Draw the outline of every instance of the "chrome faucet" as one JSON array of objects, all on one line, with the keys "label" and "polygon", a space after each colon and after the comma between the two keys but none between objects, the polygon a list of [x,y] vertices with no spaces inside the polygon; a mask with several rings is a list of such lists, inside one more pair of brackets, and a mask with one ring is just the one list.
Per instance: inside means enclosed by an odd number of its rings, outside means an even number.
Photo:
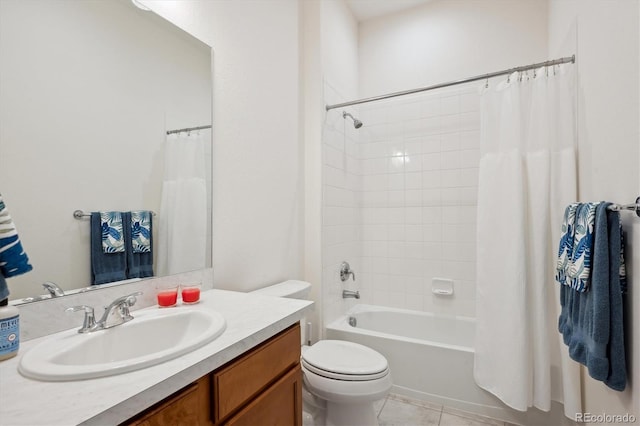
[{"label": "chrome faucet", "polygon": [[142,295],[142,292],[136,292],[125,296],[119,297],[107,306],[100,320],[96,322],[93,308],[85,305],[74,306],[66,309],[66,312],[75,312],[83,310],[85,314],[83,325],[78,331],[80,333],[86,333],[118,326],[135,318],[130,313],[129,308],[135,305],[137,300],[136,296]]},{"label": "chrome faucet", "polygon": [[82,327],[78,329],[78,333],[86,333],[90,332],[95,331],[95,327],[96,325],[95,321],[94,310],[91,306],[82,305],[71,307],[66,309],[65,312],[71,312],[84,311],[85,315]]},{"label": "chrome faucet", "polygon": [[63,296],[65,295],[64,291],[56,284],[50,281],[46,281],[41,285],[48,291],[52,298]]},{"label": "chrome faucet", "polygon": [[344,282],[348,280],[349,276],[351,276],[355,282],[355,274],[351,269],[349,263],[345,261],[343,261],[341,265],[340,274],[340,278],[342,282]]},{"label": "chrome faucet", "polygon": [[342,295],[343,298],[351,298],[360,299],[360,296],[359,291],[357,291],[343,290]]}]

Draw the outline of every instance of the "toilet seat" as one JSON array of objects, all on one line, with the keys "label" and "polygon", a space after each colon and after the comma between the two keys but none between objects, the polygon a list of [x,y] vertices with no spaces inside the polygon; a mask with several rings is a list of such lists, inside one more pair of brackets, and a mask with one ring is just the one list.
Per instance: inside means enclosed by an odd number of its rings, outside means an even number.
[{"label": "toilet seat", "polygon": [[391,375],[388,371],[383,377],[372,380],[338,380],[322,376],[309,370],[302,363],[303,378],[304,386],[312,394],[322,399],[335,403],[346,404],[372,402],[382,398],[387,395],[392,386]]},{"label": "toilet seat", "polygon": [[371,348],[352,342],[336,340],[321,340],[302,353],[302,364],[308,371],[333,380],[352,381],[369,381],[379,379],[389,374],[389,369],[387,359]]}]

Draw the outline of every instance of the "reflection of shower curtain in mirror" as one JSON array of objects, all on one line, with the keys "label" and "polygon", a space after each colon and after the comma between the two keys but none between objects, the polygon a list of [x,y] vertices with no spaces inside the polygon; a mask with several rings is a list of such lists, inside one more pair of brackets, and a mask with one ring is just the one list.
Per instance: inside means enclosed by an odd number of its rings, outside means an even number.
[{"label": "reflection of shower curtain in mirror", "polygon": [[204,268],[206,264],[207,202],[205,171],[205,157],[204,136],[199,132],[189,134],[180,133],[167,136],[165,150],[165,165],[160,212],[157,247],[157,264],[158,276],[167,275]]}]

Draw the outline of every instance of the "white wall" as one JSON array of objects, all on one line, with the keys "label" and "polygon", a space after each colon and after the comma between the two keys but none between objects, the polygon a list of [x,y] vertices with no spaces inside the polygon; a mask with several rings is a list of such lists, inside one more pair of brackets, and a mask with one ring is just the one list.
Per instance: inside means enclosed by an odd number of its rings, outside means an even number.
[{"label": "white wall", "polygon": [[299,137],[299,5],[295,0],[249,1],[179,1],[147,0],[146,4],[175,24],[213,46],[214,124],[214,169],[213,250],[214,284],[218,288],[244,291],[292,278],[302,278],[303,251],[303,208],[304,186],[302,142]]},{"label": "white wall", "polygon": [[546,60],[546,48],[547,2],[538,0],[435,0],[418,7],[361,23],[359,32],[360,78],[360,95],[364,97],[451,81],[525,64]]},{"label": "white wall", "polygon": [[207,124],[211,121],[211,61],[209,47],[151,13],[141,11],[126,1],[92,2],[73,2],[56,0],[4,1],[0,5],[0,188],[34,269],[28,273],[8,280],[12,299],[43,294],[41,283],[51,280],[66,290],[90,285],[89,220],[75,220],[71,213],[78,208],[85,211],[146,209],[159,212],[163,171],[165,130]]},{"label": "white wall", "polygon": [[[579,95],[578,100],[579,192],[580,200],[608,200],[621,203],[632,203],[640,193],[637,162],[640,154],[640,106],[640,64],[639,3],[635,0],[550,0],[549,5],[549,53],[554,56],[575,53],[577,58]],[[622,213],[624,231],[627,238],[627,262],[630,292],[627,297],[627,339],[629,376],[631,380],[625,392],[616,392],[609,389],[602,383],[592,380],[584,370],[584,410],[593,413],[620,414],[631,413],[640,419],[640,290],[640,220],[632,213]]]}]

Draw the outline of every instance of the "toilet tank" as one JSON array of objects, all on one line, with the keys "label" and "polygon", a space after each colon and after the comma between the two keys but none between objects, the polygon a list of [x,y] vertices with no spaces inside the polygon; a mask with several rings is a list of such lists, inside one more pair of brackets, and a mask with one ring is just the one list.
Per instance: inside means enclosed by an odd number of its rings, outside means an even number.
[{"label": "toilet tank", "polygon": [[298,299],[308,300],[311,289],[311,284],[305,281],[294,280],[290,280],[283,282],[262,288],[261,288],[251,292],[252,293],[268,296],[282,297]]}]

